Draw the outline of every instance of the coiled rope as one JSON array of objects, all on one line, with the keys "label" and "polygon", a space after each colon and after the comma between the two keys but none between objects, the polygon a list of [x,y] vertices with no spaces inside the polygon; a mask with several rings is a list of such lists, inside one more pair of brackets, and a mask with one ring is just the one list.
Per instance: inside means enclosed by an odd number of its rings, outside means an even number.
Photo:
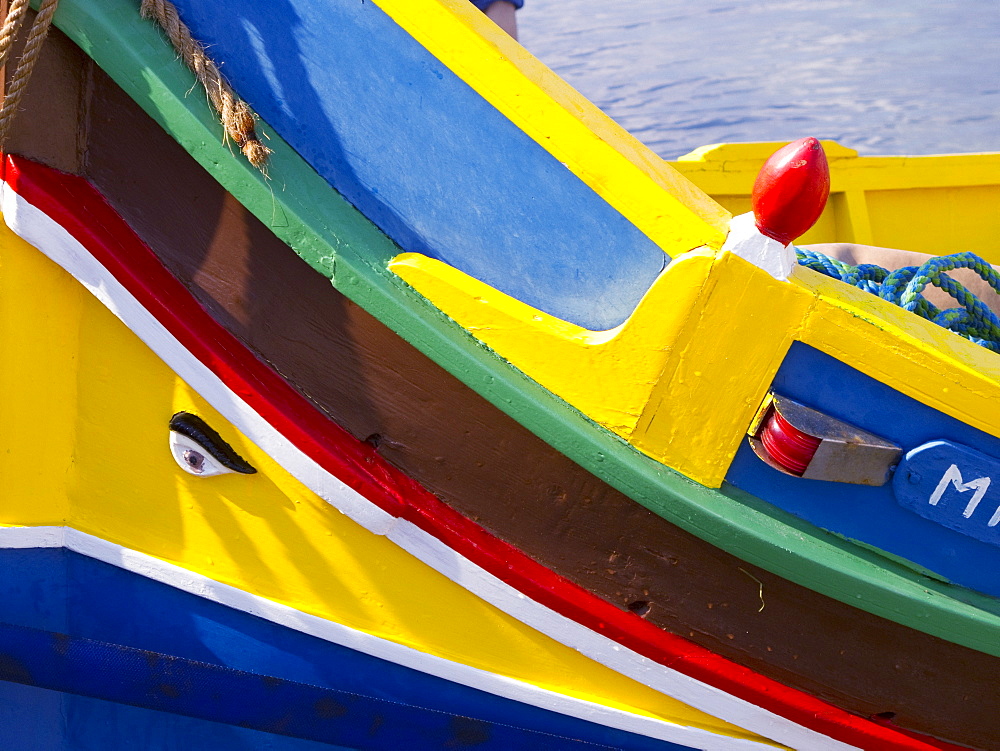
[{"label": "coiled rope", "polygon": [[210,103],[219,115],[227,136],[235,142],[251,164],[262,170],[266,165],[271,150],[260,141],[255,130],[256,117],[246,102],[238,98],[223,77],[215,64],[207,55],[203,46],[191,36],[190,29],[180,20],[175,6],[166,0],[142,0],[140,11],[143,17],[155,20],[161,27],[186,66],[191,70],[207,93]]},{"label": "coiled rope", "polygon": [[[932,258],[919,266],[909,266],[891,271],[873,264],[850,265],[817,252],[796,247],[798,262],[802,265],[871,293],[916,314],[995,352],[1000,352],[1000,318],[975,295],[945,273],[962,267],[973,270],[996,291],[1000,294],[1000,274],[985,260],[970,252],[965,252]],[[956,300],[959,306],[942,310],[928,301],[921,293],[930,284],[937,286]]]},{"label": "coiled rope", "polygon": [[[40,53],[58,5],[59,0],[43,0],[28,34],[24,50],[8,86],[5,91],[3,105],[0,109],[0,150],[5,145],[24,92]],[[0,31],[0,65],[5,64],[28,8],[28,0],[12,0]]]}]

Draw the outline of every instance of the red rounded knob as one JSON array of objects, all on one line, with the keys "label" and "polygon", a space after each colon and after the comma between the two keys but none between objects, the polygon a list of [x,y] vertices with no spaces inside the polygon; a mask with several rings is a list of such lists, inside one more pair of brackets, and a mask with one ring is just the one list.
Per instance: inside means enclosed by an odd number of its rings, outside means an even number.
[{"label": "red rounded knob", "polygon": [[757,227],[762,233],[786,245],[806,232],[820,216],[828,198],[830,185],[829,168],[825,153],[819,141],[812,137],[806,137],[784,146],[771,155],[759,172],[752,191],[752,205]]}]

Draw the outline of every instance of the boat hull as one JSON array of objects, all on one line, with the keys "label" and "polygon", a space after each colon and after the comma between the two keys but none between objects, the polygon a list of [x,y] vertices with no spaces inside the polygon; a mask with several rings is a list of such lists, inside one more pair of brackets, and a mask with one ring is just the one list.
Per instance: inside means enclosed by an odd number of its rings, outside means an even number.
[{"label": "boat hull", "polygon": [[[29,163],[9,162],[5,212],[12,227],[84,283],[167,363],[244,435],[246,450],[264,453],[363,527],[414,556],[402,568],[430,567],[458,589],[455,602],[480,614],[479,627],[543,635],[567,672],[573,652],[586,655],[592,688],[612,672],[636,683],[592,702],[600,708],[657,694],[701,709],[713,743],[760,745],[768,738],[801,748],[934,748],[921,733],[986,748],[1000,733],[988,704],[999,658],[988,646],[996,627],[995,612],[951,600],[914,571],[827,535],[728,484],[717,490],[692,482],[605,432],[478,344],[384,268],[404,239],[375,208],[368,211],[376,229],[314,183],[310,209],[338,207],[319,222],[321,241],[303,230],[281,190],[255,214],[244,206],[276,185],[228,173],[185,134],[178,144],[161,129],[169,107],[143,102],[162,122],[155,122],[125,92],[69,43],[55,40],[58,56],[39,90],[66,94],[27,101],[23,123],[53,122],[45,133],[24,125],[11,142],[17,152],[73,173],[64,179]],[[479,668],[481,640],[460,637],[467,624],[440,619],[416,638],[398,630],[407,618],[388,618],[391,639]],[[78,266],[17,213],[31,213],[19,201],[34,207],[96,254],[97,266]],[[268,550],[295,550],[297,539],[334,523],[322,513],[315,521],[291,523],[270,539]],[[657,730],[625,724],[640,742],[687,743],[659,709]],[[185,558],[190,546],[160,548],[155,529],[142,551],[197,569],[212,564]],[[318,475],[286,442],[360,496],[333,493],[306,480]],[[240,581],[247,592],[276,600],[288,593],[274,576]],[[290,555],[288,573],[317,585],[328,570]],[[233,572],[249,564],[252,534],[242,534],[226,554]],[[531,686],[528,657],[499,671]],[[390,581],[381,579],[372,599],[391,601]],[[382,570],[378,556],[365,555],[359,572]],[[228,391],[193,375],[203,365]],[[85,239],[122,225],[90,249]],[[154,322],[181,344],[165,346]],[[341,624],[345,616],[321,609],[319,616]],[[471,368],[456,367],[452,351],[462,352]],[[81,129],[75,114],[83,108],[92,127]],[[568,695],[581,689],[571,680],[558,689]],[[129,296],[104,295],[120,282]],[[729,535],[739,524],[759,535]],[[14,516],[7,523],[26,524],[31,516]],[[372,304],[379,295],[403,302]]]}]

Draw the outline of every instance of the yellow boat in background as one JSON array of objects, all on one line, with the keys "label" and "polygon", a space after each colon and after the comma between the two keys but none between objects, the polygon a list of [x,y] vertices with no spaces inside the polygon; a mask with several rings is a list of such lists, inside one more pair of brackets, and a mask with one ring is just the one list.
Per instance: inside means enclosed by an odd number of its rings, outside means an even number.
[{"label": "yellow boat in background", "polygon": [[[796,241],[800,244],[819,243],[852,243],[902,249],[934,255],[971,251],[1000,264],[1000,251],[995,240],[1000,234],[1000,153],[923,156],[859,156],[857,151],[832,141],[824,141],[831,177],[831,196],[826,210],[815,226]],[[750,192],[761,165],[782,143],[729,143],[704,146],[668,163],[736,216],[751,210]]]}]

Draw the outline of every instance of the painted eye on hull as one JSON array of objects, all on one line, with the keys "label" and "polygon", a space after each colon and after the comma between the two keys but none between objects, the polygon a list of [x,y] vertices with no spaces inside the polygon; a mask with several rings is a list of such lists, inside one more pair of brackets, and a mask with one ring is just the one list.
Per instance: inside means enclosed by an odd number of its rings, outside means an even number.
[{"label": "painted eye on hull", "polygon": [[196,476],[205,477],[231,473],[253,474],[257,471],[231,447],[219,434],[200,418],[188,412],[179,412],[172,417],[169,426],[170,430],[169,443],[172,456],[181,469]]}]

